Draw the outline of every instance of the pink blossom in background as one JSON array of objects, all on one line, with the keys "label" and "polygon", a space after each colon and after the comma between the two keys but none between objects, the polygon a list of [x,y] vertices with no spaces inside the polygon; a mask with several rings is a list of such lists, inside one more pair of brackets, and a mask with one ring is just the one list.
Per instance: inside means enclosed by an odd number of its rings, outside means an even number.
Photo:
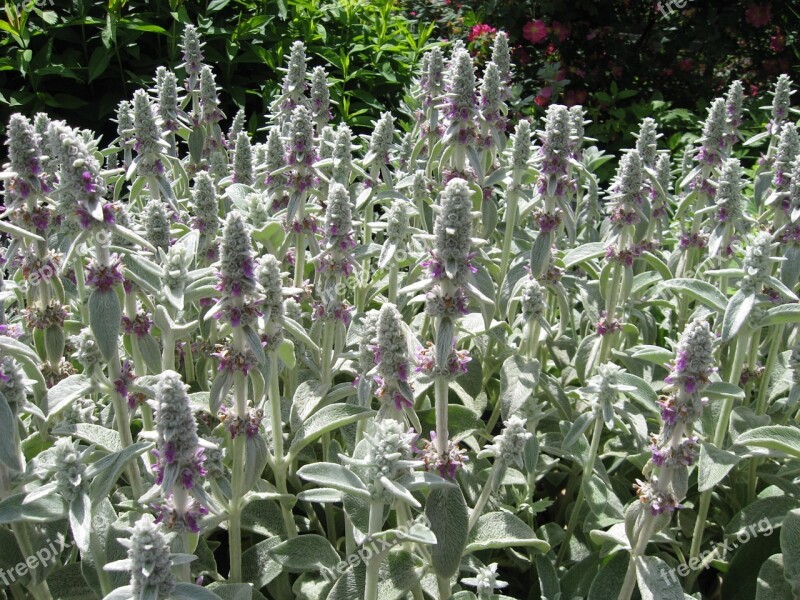
[{"label": "pink blossom in background", "polygon": [[535,98],[535,102],[538,106],[542,107],[547,106],[550,102],[551,97],[553,92],[552,88],[548,86],[541,89],[539,93]]},{"label": "pink blossom in background", "polygon": [[551,24],[552,31],[559,41],[562,42],[569,38],[571,30],[569,26],[556,21],[553,21]]},{"label": "pink blossom in background", "polygon": [[771,3],[759,4],[754,3],[749,5],[745,12],[745,19],[748,24],[758,28],[764,27],[770,23],[772,18],[771,11]]},{"label": "pink blossom in background", "polygon": [[571,89],[567,90],[564,96],[564,104],[568,106],[581,105],[585,103],[588,95],[586,89]]},{"label": "pink blossom in background", "polygon": [[490,36],[496,33],[496,28],[492,27],[487,24],[477,24],[472,27],[468,36],[468,41],[472,41],[484,35]]},{"label": "pink blossom in background", "polygon": [[534,44],[539,44],[546,40],[548,31],[545,23],[541,20],[528,21],[523,28],[523,37],[530,42]]},{"label": "pink blossom in background", "polygon": [[776,53],[781,53],[785,48],[785,43],[786,39],[780,28],[777,28],[775,34],[772,35],[770,39],[770,48]]}]

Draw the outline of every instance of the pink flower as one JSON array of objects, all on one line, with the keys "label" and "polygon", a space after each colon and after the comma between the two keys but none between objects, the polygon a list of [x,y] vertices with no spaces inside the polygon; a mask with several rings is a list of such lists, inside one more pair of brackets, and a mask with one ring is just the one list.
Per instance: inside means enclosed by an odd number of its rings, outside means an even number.
[{"label": "pink flower", "polygon": [[777,28],[775,34],[771,36],[770,41],[770,48],[776,53],[781,53],[785,48],[785,36],[782,32],[780,28]]},{"label": "pink flower", "polygon": [[771,3],[761,4],[757,4],[753,3],[748,6],[745,13],[745,18],[746,22],[754,27],[759,28],[764,27],[770,23],[772,18],[771,11]]},{"label": "pink flower", "polygon": [[569,38],[571,30],[569,26],[556,21],[552,21],[551,26],[552,30],[558,41],[562,42]]},{"label": "pink flower", "polygon": [[565,93],[564,99],[564,103],[568,106],[581,105],[585,103],[587,98],[587,91],[584,89],[579,89],[575,90],[571,89]]},{"label": "pink flower", "polygon": [[523,37],[530,42],[534,44],[540,44],[546,40],[548,31],[545,23],[541,20],[538,19],[533,21],[529,21],[523,28]]},{"label": "pink flower", "polygon": [[489,37],[496,33],[496,28],[492,27],[487,24],[477,24],[471,28],[471,30],[468,36],[468,41],[471,42],[480,37],[485,36]]}]

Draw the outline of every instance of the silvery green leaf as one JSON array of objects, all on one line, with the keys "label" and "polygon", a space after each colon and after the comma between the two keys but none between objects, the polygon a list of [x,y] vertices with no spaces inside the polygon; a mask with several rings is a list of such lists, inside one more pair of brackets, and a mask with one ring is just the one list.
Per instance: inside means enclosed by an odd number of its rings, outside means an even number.
[{"label": "silvery green leaf", "polygon": [[537,538],[533,530],[519,518],[509,512],[492,512],[483,515],[479,518],[471,532],[465,552],[469,553],[493,548],[516,547],[528,547],[535,551],[545,553],[550,549],[550,545],[546,542]]},{"label": "silvery green leaf", "polygon": [[588,260],[594,259],[604,255],[606,250],[606,243],[602,242],[589,242],[574,248],[565,254],[563,261],[566,269],[571,268]]},{"label": "silvery green leaf", "polygon": [[754,201],[757,206],[761,205],[764,194],[770,188],[773,178],[773,174],[770,172],[761,172],[756,178],[754,185]]},{"label": "silvery green leaf", "polygon": [[60,326],[55,324],[45,328],[44,335],[46,354],[51,360],[58,360],[64,355],[65,342],[64,329]]},{"label": "silvery green leaf", "polygon": [[137,442],[131,446],[103,457],[89,466],[86,472],[86,477],[90,479],[89,496],[92,504],[98,503],[109,494],[122,472],[130,461],[141,454],[152,445],[148,442]]},{"label": "silvery green leaf", "polygon": [[211,414],[216,415],[223,401],[227,395],[233,383],[233,379],[232,372],[228,369],[218,372],[211,387],[209,397],[209,405]]},{"label": "silvery green leaf", "polygon": [[592,477],[583,479],[582,484],[584,490],[584,494],[590,509],[595,516],[599,519],[603,527],[624,520],[624,509],[619,499],[613,491],[601,478],[596,475],[592,475]]},{"label": "silvery green leaf", "polygon": [[268,460],[268,451],[266,443],[263,436],[258,435],[247,436],[245,448],[244,483],[245,489],[252,489],[260,479]]},{"label": "silvery green leaf", "polygon": [[296,360],[294,344],[291,340],[283,339],[279,345],[276,351],[280,360],[290,369],[294,369],[296,365]]},{"label": "silvery green leaf", "polygon": [[543,274],[549,265],[552,241],[552,232],[539,232],[539,233],[532,247],[530,257],[530,273],[532,277],[538,278]]},{"label": "silvery green leaf", "polygon": [[48,408],[48,417],[50,420],[79,398],[86,396],[92,392],[93,385],[90,377],[83,374],[74,374],[60,381],[46,392],[45,398]]},{"label": "silvery green leaf", "polygon": [[567,434],[564,438],[561,445],[562,449],[568,450],[573,446],[589,427],[593,422],[595,418],[593,412],[585,412],[578,416],[572,424]]},{"label": "silvery green leaf", "polygon": [[301,428],[297,430],[292,440],[289,450],[290,460],[297,456],[300,450],[325,433],[335,430],[360,420],[368,418],[374,415],[375,411],[362,407],[350,404],[335,404],[324,407],[307,419]]},{"label": "silvery green leaf", "polygon": [[369,499],[370,495],[365,485],[354,473],[343,466],[335,463],[314,463],[305,465],[298,470],[297,475],[302,479],[315,483],[319,485],[336,489],[363,499]]},{"label": "silvery green leaf", "polygon": [[195,127],[189,136],[188,141],[188,145],[191,161],[193,164],[200,165],[202,158],[202,153],[205,142],[204,128],[200,127]]},{"label": "silvery green leaf", "polygon": [[89,538],[92,527],[91,524],[91,502],[88,496],[84,493],[80,493],[69,503],[69,518],[70,528],[76,545],[82,554],[89,552]]},{"label": "silvery green leaf", "polygon": [[190,583],[177,583],[169,597],[173,600],[222,600],[219,596],[206,588]]},{"label": "silvery green leaf", "polygon": [[437,575],[448,579],[458,572],[461,559],[468,537],[468,525],[469,519],[467,505],[460,487],[454,486],[433,489],[428,496],[425,506],[425,515],[429,522],[431,530],[436,537],[437,543],[430,548],[432,565]]},{"label": "silvery green leaf", "polygon": [[314,489],[305,490],[297,494],[297,500],[302,501],[321,503],[337,503],[342,501],[342,493],[336,489],[330,488],[318,488]]},{"label": "silvery green leaf", "polygon": [[248,345],[255,356],[258,363],[261,365],[265,364],[266,359],[263,346],[260,338],[258,334],[250,325],[246,325],[242,329],[245,334]]},{"label": "silvery green leaf", "polygon": [[131,585],[127,585],[116,589],[112,591],[103,598],[103,600],[131,600],[133,597],[133,593]]},{"label": "silvery green leaf", "polygon": [[138,348],[148,370],[152,373],[159,373],[161,370],[161,351],[158,342],[152,334],[147,333],[141,336],[134,335],[132,341]]},{"label": "silvery green leaf", "polygon": [[411,491],[431,489],[437,487],[452,487],[458,485],[453,481],[427,471],[411,471],[397,480],[398,484]]},{"label": "silvery green leaf", "polygon": [[628,555],[623,552],[618,552],[606,563],[602,564],[597,574],[594,578],[586,600],[603,600],[607,598],[617,598],[622,587],[628,567],[629,562]]},{"label": "silvery green leaf", "polygon": [[726,298],[718,288],[704,281],[688,278],[678,278],[664,281],[662,285],[666,288],[679,294],[683,294],[708,306],[720,312],[725,312],[728,303]]},{"label": "silvery green leaf", "polygon": [[783,554],[773,554],[762,564],[758,575],[755,600],[792,600],[795,596],[792,591],[792,586],[787,580],[785,572],[784,559]]},{"label": "silvery green leaf", "polygon": [[340,556],[328,540],[320,535],[310,534],[305,534],[290,539],[277,545],[269,551],[269,555],[288,572],[297,573],[308,571],[318,571],[324,568],[333,568],[340,560]]},{"label": "silvery green leaf", "polygon": [[722,331],[722,341],[727,342],[734,338],[741,328],[748,320],[756,299],[754,292],[746,293],[740,288],[730,300],[723,318]]},{"label": "silvery green leaf", "polygon": [[736,454],[716,447],[710,442],[706,440],[702,444],[698,464],[698,491],[703,492],[712,489],[725,478],[727,474],[742,458]]},{"label": "silvery green leaf", "polygon": [[54,429],[52,433],[59,435],[65,435],[81,439],[91,444],[94,444],[109,452],[116,452],[123,449],[119,433],[112,429],[107,428],[100,425],[88,423],[79,423],[77,424],[64,424]]},{"label": "silvery green leaf", "polygon": [[8,524],[20,522],[43,523],[64,518],[67,512],[67,504],[60,495],[49,495],[38,499],[28,504],[24,504],[26,493],[21,493],[9,497],[0,502],[0,524]]},{"label": "silvery green leaf", "polygon": [[437,365],[446,365],[450,356],[455,335],[455,331],[453,322],[449,317],[445,316],[440,319],[440,323],[436,333],[435,360]]},{"label": "silvery green leaf", "polygon": [[318,359],[320,351],[318,347],[307,334],[302,326],[293,320],[285,317],[283,321],[283,324],[288,334],[294,337],[305,345],[310,352]]},{"label": "silvery green leaf", "polygon": [[0,393],[0,461],[11,470],[15,471],[19,471],[21,467],[20,456],[18,453],[16,441],[17,437],[15,431],[18,426],[18,421],[16,417],[9,406],[7,401],[2,393]]},{"label": "silvery green leaf", "polygon": [[96,288],[90,295],[88,303],[90,325],[98,346],[105,359],[109,360],[117,351],[122,312],[118,296],[114,290],[102,291]]},{"label": "silvery green leaf", "polygon": [[145,239],[135,232],[116,223],[111,226],[112,231],[116,234],[124,238],[132,243],[148,250],[155,254],[157,249],[153,246]]},{"label": "silvery green leaf", "polygon": [[[786,260],[781,263],[780,268],[780,279],[790,289],[795,287],[800,277],[800,248],[790,244],[790,246],[784,246],[783,250]],[[800,209],[795,210],[800,211]]]},{"label": "silvery green leaf", "polygon": [[530,359],[518,354],[513,354],[504,361],[500,375],[500,391],[501,413],[503,420],[507,420],[511,415],[518,414],[535,390],[538,384],[540,369],[539,361],[535,359]]},{"label": "silvery green leaf", "polygon": [[661,559],[654,556],[638,556],[636,560],[636,573],[639,590],[643,600],[684,600],[684,594],[680,585],[676,585],[662,574],[670,572],[670,567]]},{"label": "silvery green leaf", "polygon": [[421,505],[413,496],[410,491],[399,485],[385,476],[380,478],[381,483],[386,491],[398,498],[417,508],[421,508]]},{"label": "silvery green leaf", "polygon": [[381,253],[378,262],[378,267],[382,269],[387,267],[387,265],[391,262],[395,255],[397,248],[396,244],[391,242],[387,241],[382,247]]},{"label": "silvery green leaf", "polygon": [[657,405],[658,396],[650,384],[641,378],[631,373],[619,373],[616,378],[620,384],[627,386],[624,390],[626,395],[633,399],[640,406],[647,411],[653,413],[659,412]]},{"label": "silvery green leaf", "polygon": [[0,219],[0,232],[4,232],[13,238],[21,238],[42,243],[46,243],[45,239],[38,235],[25,229],[21,228],[6,221]]}]

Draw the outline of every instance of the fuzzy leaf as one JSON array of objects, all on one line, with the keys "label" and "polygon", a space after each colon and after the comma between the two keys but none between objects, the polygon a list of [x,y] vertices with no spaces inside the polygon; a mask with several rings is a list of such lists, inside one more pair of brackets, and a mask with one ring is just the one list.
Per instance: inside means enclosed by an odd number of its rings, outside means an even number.
[{"label": "fuzzy leaf", "polygon": [[684,594],[680,586],[670,581],[664,574],[670,572],[669,566],[659,558],[651,556],[641,556],[636,559],[636,572],[639,589],[643,600],[684,600]]},{"label": "fuzzy leaf", "polygon": [[767,559],[761,566],[758,576],[755,600],[792,600],[797,597],[792,593],[792,587],[785,576],[784,558],[782,554],[774,554]]},{"label": "fuzzy leaf", "polygon": [[663,286],[679,295],[685,295],[692,299],[696,300],[721,313],[724,313],[728,304],[727,300],[720,290],[711,284],[700,280],[688,278],[678,278],[667,280],[662,283]]},{"label": "fuzzy leaf", "polygon": [[465,553],[469,553],[492,548],[517,547],[528,547],[536,551],[544,553],[548,551],[550,546],[547,542],[540,540],[529,526],[513,514],[500,511],[482,515],[478,520],[471,533]]},{"label": "fuzzy leaf", "polygon": [[319,535],[309,534],[295,537],[283,542],[270,550],[268,554],[288,572],[296,573],[308,571],[319,571],[324,568],[333,568],[340,560],[339,555],[327,539]]},{"label": "fuzzy leaf", "polygon": [[746,293],[740,289],[734,295],[730,300],[724,314],[722,328],[722,342],[728,342],[733,338],[747,321],[755,302],[756,298],[754,293]]},{"label": "fuzzy leaf", "polygon": [[716,447],[710,442],[707,441],[702,444],[700,454],[698,465],[698,490],[701,492],[712,489],[718,483],[724,479],[729,471],[740,461],[742,457],[735,454]]},{"label": "fuzzy leaf", "polygon": [[539,361],[535,359],[528,359],[518,354],[514,354],[505,360],[501,369],[500,380],[500,398],[502,419],[506,420],[511,416],[519,413],[525,403],[535,391],[539,379],[540,367]]},{"label": "fuzzy leaf", "polygon": [[785,577],[791,586],[795,597],[800,596],[800,544],[797,543],[800,538],[800,509],[796,509],[789,512],[784,519],[780,535],[780,544],[783,555]]},{"label": "fuzzy leaf", "polygon": [[430,527],[437,540],[437,544],[431,547],[431,557],[434,569],[439,577],[449,578],[458,572],[460,561],[468,540],[468,523],[469,519],[467,505],[460,488],[459,487],[436,488],[431,491],[425,504],[425,515],[430,523]]},{"label": "fuzzy leaf", "polygon": [[55,416],[65,409],[76,400],[91,393],[92,389],[92,382],[89,376],[82,374],[74,374],[60,381],[46,392],[45,396],[48,408],[48,419],[51,420]]},{"label": "fuzzy leaf", "polygon": [[15,471],[19,471],[21,466],[17,448],[15,430],[18,426],[18,422],[2,393],[0,393],[0,461],[9,468]]},{"label": "fuzzy leaf", "polygon": [[335,430],[360,420],[368,418],[374,415],[374,411],[359,406],[348,404],[335,404],[324,407],[307,419],[303,425],[296,433],[292,441],[289,451],[290,461],[306,446],[325,433]]},{"label": "fuzzy leaf", "polygon": [[297,471],[297,475],[301,478],[321,486],[330,487],[361,498],[369,499],[370,495],[365,485],[353,472],[338,464],[332,463],[312,463],[302,467]]},{"label": "fuzzy leaf", "polygon": [[117,349],[122,312],[118,296],[114,290],[102,291],[95,289],[91,294],[88,302],[90,326],[96,340],[98,347],[106,360],[110,359]]}]

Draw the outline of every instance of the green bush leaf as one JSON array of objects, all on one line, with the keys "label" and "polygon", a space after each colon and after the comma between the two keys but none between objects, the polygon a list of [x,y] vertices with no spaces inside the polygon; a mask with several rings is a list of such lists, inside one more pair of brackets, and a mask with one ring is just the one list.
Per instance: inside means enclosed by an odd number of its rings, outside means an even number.
[{"label": "green bush leaf", "polygon": [[641,556],[636,559],[636,572],[639,589],[643,600],[684,600],[684,594],[680,585],[677,585],[665,575],[671,572],[670,568],[662,559],[652,556]]},{"label": "green bush leaf", "polygon": [[308,571],[319,571],[323,569],[332,569],[339,563],[340,557],[329,541],[320,535],[308,534],[292,538],[276,546],[269,551],[269,555],[288,572],[298,573]]},{"label": "green bush leaf", "polygon": [[739,331],[743,325],[747,322],[756,299],[754,292],[746,293],[740,289],[734,295],[730,300],[724,314],[722,328],[722,342],[729,342]]},{"label": "green bush leaf", "polygon": [[713,285],[704,281],[688,278],[678,278],[665,281],[662,284],[665,288],[698,301],[715,310],[721,313],[725,312],[728,305],[728,301],[719,289]]},{"label": "green bush leaf", "polygon": [[91,294],[88,301],[90,326],[96,340],[98,347],[106,360],[110,359],[117,349],[122,312],[119,300],[114,290],[102,291],[95,289]]},{"label": "green bush leaf", "polygon": [[794,427],[778,425],[769,425],[755,428],[742,434],[736,438],[736,446],[744,446],[748,448],[765,448],[771,451],[778,452],[780,455],[787,454],[796,458],[800,458],[800,429]]},{"label": "green bush leaf", "polygon": [[701,492],[712,489],[718,483],[724,479],[727,474],[742,458],[742,457],[734,453],[723,450],[716,447],[710,442],[707,441],[702,444],[700,454],[698,465],[698,490]]},{"label": "green bush leaf", "polygon": [[792,588],[785,576],[784,562],[782,554],[774,554],[767,559],[762,565],[758,575],[755,600],[792,600],[797,597],[792,592]]},{"label": "green bush leaf", "polygon": [[539,360],[533,359],[528,359],[518,354],[514,354],[503,362],[500,375],[500,391],[501,413],[504,421],[512,415],[517,414],[534,391],[538,383],[540,368]]},{"label": "green bush leaf", "polygon": [[431,547],[431,558],[433,568],[440,577],[450,578],[457,573],[462,555],[468,539],[468,525],[469,519],[467,505],[460,488],[456,487],[434,488],[428,496],[425,506],[425,515],[430,523],[430,527],[437,540],[437,544]]},{"label": "green bush leaf", "polygon": [[335,430],[360,420],[368,418],[374,415],[375,411],[352,404],[335,404],[324,407],[307,419],[301,428],[296,431],[289,450],[290,461],[299,453],[301,449],[325,433]]},{"label": "green bush leaf", "polygon": [[548,551],[550,547],[548,543],[537,538],[533,530],[515,515],[505,512],[492,512],[481,516],[476,523],[471,533],[466,549],[466,553],[470,553],[491,548],[518,547],[528,547],[536,551],[544,553]]},{"label": "green bush leaf", "polygon": [[356,496],[365,499],[369,499],[370,495],[365,485],[357,475],[343,466],[335,463],[314,463],[301,467],[296,474],[303,479],[310,481],[319,485],[339,490]]}]

